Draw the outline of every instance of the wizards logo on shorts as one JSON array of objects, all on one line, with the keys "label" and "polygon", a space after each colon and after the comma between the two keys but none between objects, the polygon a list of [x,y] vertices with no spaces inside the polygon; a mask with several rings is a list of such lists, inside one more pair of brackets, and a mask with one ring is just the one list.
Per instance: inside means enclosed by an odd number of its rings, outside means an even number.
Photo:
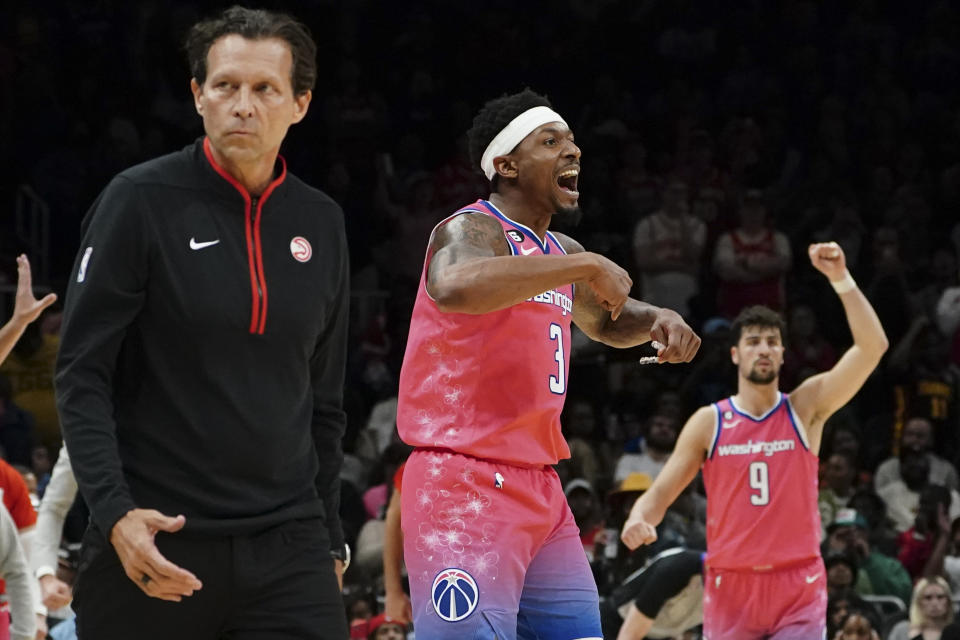
[{"label": "wizards logo on shorts", "polygon": [[479,591],[476,581],[468,572],[458,568],[448,568],[439,572],[434,581],[431,591],[432,604],[437,614],[444,620],[450,622],[456,622],[465,618],[471,614],[477,606],[479,598]]}]

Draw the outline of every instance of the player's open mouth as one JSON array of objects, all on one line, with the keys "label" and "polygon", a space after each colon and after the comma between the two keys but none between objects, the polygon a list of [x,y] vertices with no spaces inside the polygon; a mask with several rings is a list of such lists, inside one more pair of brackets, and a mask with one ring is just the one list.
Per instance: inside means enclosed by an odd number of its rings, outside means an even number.
[{"label": "player's open mouth", "polygon": [[575,197],[579,195],[577,188],[579,169],[578,167],[572,167],[561,172],[557,177],[557,184],[562,191],[570,195]]}]

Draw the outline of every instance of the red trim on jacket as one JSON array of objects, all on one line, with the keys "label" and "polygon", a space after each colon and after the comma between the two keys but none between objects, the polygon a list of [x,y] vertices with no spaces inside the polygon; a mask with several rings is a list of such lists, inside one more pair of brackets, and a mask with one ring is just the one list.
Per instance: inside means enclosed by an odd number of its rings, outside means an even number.
[{"label": "red trim on jacket", "polygon": [[263,254],[261,244],[260,223],[262,215],[263,204],[276,188],[285,180],[286,174],[286,164],[284,159],[280,156],[281,164],[281,170],[280,175],[269,184],[259,199],[255,221],[254,230],[254,236],[256,247],[257,267],[261,278],[262,308],[257,332],[262,335],[264,333],[267,314],[268,302],[268,293],[267,286],[263,264]]},{"label": "red trim on jacket", "polygon": [[280,176],[271,181],[258,200],[256,210],[256,216],[252,219],[252,200],[250,194],[240,182],[216,162],[210,144],[209,137],[204,137],[203,147],[206,158],[215,171],[235,188],[244,198],[245,205],[244,218],[252,301],[251,322],[249,332],[262,335],[265,329],[268,299],[260,231],[260,222],[264,203],[269,196],[285,179],[287,173],[285,159],[278,155],[281,165]]}]

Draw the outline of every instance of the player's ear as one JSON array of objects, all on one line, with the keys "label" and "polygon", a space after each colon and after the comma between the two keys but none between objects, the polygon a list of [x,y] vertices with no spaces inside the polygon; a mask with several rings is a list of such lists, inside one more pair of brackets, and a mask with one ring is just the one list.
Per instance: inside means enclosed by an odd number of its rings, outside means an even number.
[{"label": "player's ear", "polygon": [[739,357],[738,348],[735,346],[730,346],[730,351],[731,359],[734,365],[739,365]]},{"label": "player's ear", "polygon": [[498,174],[506,178],[516,178],[518,175],[518,169],[516,161],[511,156],[507,155],[494,158],[494,167]]}]

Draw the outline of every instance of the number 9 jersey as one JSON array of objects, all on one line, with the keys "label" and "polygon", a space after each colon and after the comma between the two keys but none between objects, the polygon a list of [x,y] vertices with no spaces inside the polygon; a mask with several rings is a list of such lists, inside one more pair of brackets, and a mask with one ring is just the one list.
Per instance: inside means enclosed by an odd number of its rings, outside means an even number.
[{"label": "number 9 jersey", "polygon": [[754,417],[739,408],[731,397],[714,404],[717,416],[712,445],[702,468],[707,498],[707,547],[706,566],[715,569],[769,571],[820,558],[820,519],[818,507],[818,458],[809,448],[804,431],[787,395],[778,393],[778,402],[764,416]]},{"label": "number 9 jersey", "polygon": [[[443,313],[426,291],[426,275],[431,255],[428,250],[414,307],[399,383],[397,423],[400,439],[413,446],[446,449],[478,458],[497,460],[521,466],[551,465],[570,456],[569,449],[561,433],[560,418],[567,386],[573,294],[573,284],[550,290],[505,309],[483,314]],[[518,257],[536,255],[562,255],[566,253],[549,230],[542,242],[530,228],[511,220],[488,201],[479,200],[440,222],[434,231],[457,215],[489,215],[500,223],[512,254]]]}]

